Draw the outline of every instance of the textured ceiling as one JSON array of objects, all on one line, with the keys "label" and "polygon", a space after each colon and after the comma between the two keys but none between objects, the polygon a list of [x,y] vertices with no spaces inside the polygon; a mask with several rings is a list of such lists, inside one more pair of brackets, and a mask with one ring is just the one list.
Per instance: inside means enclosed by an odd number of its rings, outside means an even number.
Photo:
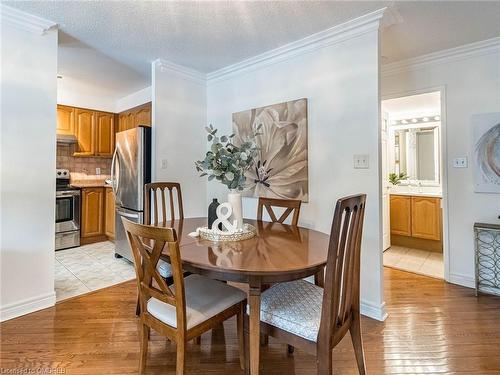
[{"label": "textured ceiling", "polygon": [[203,72],[210,72],[274,48],[383,7],[388,2],[283,2],[267,1],[253,2],[237,1],[233,2],[223,1],[163,1],[159,2],[143,1],[42,1],[8,2],[4,3],[58,23],[62,31],[74,38],[106,54],[144,74],[149,74],[149,62],[160,57]]},{"label": "textured ceiling", "polygon": [[[103,68],[105,64],[113,60],[118,73],[112,71],[105,74],[109,80],[143,80],[142,87],[150,80],[150,61],[160,57],[203,72],[210,72],[312,34],[388,5],[391,6],[389,25],[387,19],[381,33],[383,62],[391,62],[500,35],[500,2],[462,1],[405,1],[399,2],[377,1],[210,1],[90,1],[2,1],[7,4],[58,23],[63,33],[61,48],[68,50],[61,53],[60,69],[87,74],[93,69],[98,72],[114,70]],[[99,54],[92,55],[91,48],[112,59],[102,56],[101,65],[98,61]],[[85,58],[84,50],[89,51],[89,57]],[[88,68],[93,64],[101,68]]]}]

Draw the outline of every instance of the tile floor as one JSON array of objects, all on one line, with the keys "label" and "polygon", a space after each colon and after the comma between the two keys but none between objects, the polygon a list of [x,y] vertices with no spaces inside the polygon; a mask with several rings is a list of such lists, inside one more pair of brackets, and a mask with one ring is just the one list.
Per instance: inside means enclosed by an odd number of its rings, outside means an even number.
[{"label": "tile floor", "polygon": [[56,300],[59,301],[82,294],[136,278],[133,264],[124,259],[118,259],[114,257],[114,243],[107,241],[103,242],[86,245],[75,248],[55,251],[55,282]]},{"label": "tile floor", "polygon": [[443,254],[434,252],[397,246],[392,246],[384,252],[384,265],[389,267],[411,272],[431,277],[443,279],[444,277],[444,269]]}]

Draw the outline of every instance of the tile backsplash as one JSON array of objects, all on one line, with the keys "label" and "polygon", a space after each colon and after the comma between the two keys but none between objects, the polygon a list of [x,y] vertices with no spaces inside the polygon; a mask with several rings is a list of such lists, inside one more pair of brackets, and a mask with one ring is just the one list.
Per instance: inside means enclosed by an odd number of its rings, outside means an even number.
[{"label": "tile backsplash", "polygon": [[111,172],[111,158],[85,157],[72,157],[75,145],[67,144],[57,144],[57,168],[62,169],[68,169],[73,174],[83,174],[91,176],[96,175],[96,168],[101,168],[101,175],[109,175]]}]

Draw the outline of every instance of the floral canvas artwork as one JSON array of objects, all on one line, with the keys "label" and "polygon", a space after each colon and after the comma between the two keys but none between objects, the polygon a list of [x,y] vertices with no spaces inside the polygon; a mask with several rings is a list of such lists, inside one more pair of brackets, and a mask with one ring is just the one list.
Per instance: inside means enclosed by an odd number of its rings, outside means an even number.
[{"label": "floral canvas artwork", "polygon": [[246,179],[244,195],[248,196],[289,199],[295,199],[308,202],[308,157],[307,134],[307,99],[300,99],[286,102],[248,110],[232,114],[234,140],[234,145],[241,145],[260,126],[260,134],[256,139],[256,143],[259,148],[258,154],[254,161],[254,165],[245,173]]},{"label": "floral canvas artwork", "polygon": [[500,193],[500,113],[489,113],[485,114],[479,114],[472,117],[472,121],[474,129],[474,143],[475,191],[486,193]]}]

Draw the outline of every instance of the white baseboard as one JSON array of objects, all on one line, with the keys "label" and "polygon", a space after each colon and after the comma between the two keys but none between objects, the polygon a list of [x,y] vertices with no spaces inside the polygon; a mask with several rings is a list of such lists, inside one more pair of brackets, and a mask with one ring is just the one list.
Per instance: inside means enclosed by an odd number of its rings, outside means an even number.
[{"label": "white baseboard", "polygon": [[55,305],[56,298],[55,291],[49,293],[38,296],[20,301],[4,306],[0,307],[0,322],[8,320],[24,315],[43,309],[50,307]]},{"label": "white baseboard", "polygon": [[470,288],[475,288],[475,280],[474,278],[467,275],[458,274],[454,273],[450,273],[447,281],[450,283]]},{"label": "white baseboard", "polygon": [[360,311],[362,315],[372,318],[379,321],[384,321],[387,319],[388,315],[386,307],[386,303],[384,302],[380,305],[375,304],[371,302],[361,300],[360,307]]}]

